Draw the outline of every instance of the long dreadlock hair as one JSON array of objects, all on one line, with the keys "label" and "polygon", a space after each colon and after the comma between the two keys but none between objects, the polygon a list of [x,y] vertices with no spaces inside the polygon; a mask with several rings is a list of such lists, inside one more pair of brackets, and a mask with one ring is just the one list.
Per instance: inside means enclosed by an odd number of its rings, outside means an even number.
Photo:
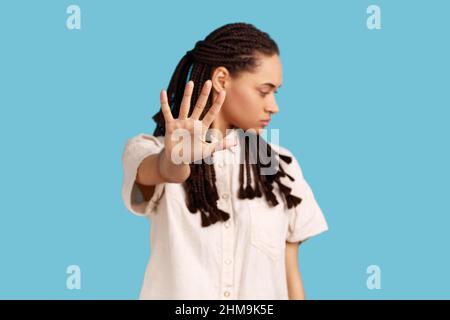
[{"label": "long dreadlock hair", "polygon": [[[191,115],[204,83],[208,80],[214,69],[219,66],[224,66],[235,77],[240,71],[252,71],[257,65],[257,53],[270,56],[279,53],[279,48],[267,33],[261,31],[251,24],[243,23],[231,23],[223,26],[213,31],[203,41],[198,41],[192,50],[187,51],[176,67],[171,79],[167,90],[169,103],[173,116],[178,117],[186,83],[191,79],[196,84],[193,91],[189,116]],[[296,206],[303,200],[290,194],[292,189],[281,183],[280,178],[287,176],[292,182],[294,178],[286,173],[281,165],[277,165],[278,171],[271,175],[262,175],[261,170],[265,167],[260,161],[260,150],[250,141],[256,141],[258,146],[262,143],[273,161],[277,161],[274,150],[258,134],[256,139],[244,139],[245,151],[245,161],[241,161],[240,165],[238,199],[251,199],[264,196],[271,207],[278,205],[278,201],[274,193],[274,184],[278,185],[279,191],[283,195],[288,209]],[[230,214],[221,210],[217,206],[218,194],[216,186],[216,176],[213,164],[202,163],[190,163],[191,174],[189,178],[182,184],[187,194],[187,206],[189,210],[193,214],[200,210],[202,227],[206,227],[219,221],[226,221],[230,218]],[[152,117],[157,125],[154,132],[155,136],[165,136],[165,123],[163,114],[161,110]],[[213,104],[212,95],[210,95],[200,118],[201,120]],[[289,164],[293,159],[285,155],[278,154],[279,158]],[[255,180],[253,189],[251,170]],[[249,157],[256,161],[249,163]],[[247,183],[244,188],[244,174]]]}]

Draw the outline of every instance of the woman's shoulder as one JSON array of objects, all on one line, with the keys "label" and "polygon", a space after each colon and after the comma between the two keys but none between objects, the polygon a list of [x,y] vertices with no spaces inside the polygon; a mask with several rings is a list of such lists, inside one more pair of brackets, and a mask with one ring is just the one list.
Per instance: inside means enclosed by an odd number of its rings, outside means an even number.
[{"label": "woman's shoulder", "polygon": [[269,144],[273,150],[274,150],[278,153],[282,155],[287,155],[285,156],[293,157],[293,153],[287,148],[275,143],[269,143]]},{"label": "woman's shoulder", "polygon": [[139,156],[144,156],[149,154],[158,152],[164,148],[164,137],[156,136],[150,134],[144,133],[140,133],[128,138],[125,143],[123,154],[123,158],[130,158],[130,157],[134,159]]},{"label": "woman's shoulder", "polygon": [[272,149],[278,154],[280,159],[281,159],[281,164],[282,166],[288,173],[303,177],[303,172],[301,167],[297,158],[291,150],[278,144],[273,143],[269,143]]},{"label": "woman's shoulder", "polygon": [[158,145],[163,145],[164,143],[164,136],[156,136],[146,133],[141,132],[129,138],[128,137],[127,144],[132,143],[137,143],[141,142],[145,143],[152,142],[157,144]]}]

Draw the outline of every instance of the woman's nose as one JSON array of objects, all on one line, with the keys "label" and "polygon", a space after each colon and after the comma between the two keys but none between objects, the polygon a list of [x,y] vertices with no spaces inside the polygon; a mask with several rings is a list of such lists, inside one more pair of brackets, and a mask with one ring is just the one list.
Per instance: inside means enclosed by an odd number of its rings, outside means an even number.
[{"label": "woman's nose", "polygon": [[278,106],[275,100],[275,98],[272,102],[266,105],[265,111],[270,113],[273,114],[277,113],[279,110]]}]

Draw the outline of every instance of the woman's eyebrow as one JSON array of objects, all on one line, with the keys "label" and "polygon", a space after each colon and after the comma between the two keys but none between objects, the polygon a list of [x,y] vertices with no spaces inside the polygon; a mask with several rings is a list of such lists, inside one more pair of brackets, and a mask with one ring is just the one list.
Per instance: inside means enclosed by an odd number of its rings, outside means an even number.
[{"label": "woman's eyebrow", "polygon": [[[278,87],[274,84],[269,82],[267,83],[261,84],[263,85],[267,85],[271,87],[271,88],[275,88]],[[278,88],[279,88],[283,85],[280,84]]]}]

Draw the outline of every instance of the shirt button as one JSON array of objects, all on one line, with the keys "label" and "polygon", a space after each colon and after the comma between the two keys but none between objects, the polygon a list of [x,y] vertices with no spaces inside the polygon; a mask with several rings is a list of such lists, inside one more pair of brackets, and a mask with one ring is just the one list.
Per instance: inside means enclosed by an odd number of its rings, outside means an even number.
[{"label": "shirt button", "polygon": [[224,262],[228,265],[232,262],[230,261],[232,260],[228,259]]},{"label": "shirt button", "polygon": [[223,195],[222,193],[222,198],[224,199],[228,199],[229,198],[229,194],[228,193],[224,193]]},{"label": "shirt button", "polygon": [[229,297],[230,296],[230,292],[229,291],[225,291],[224,294],[225,297]]},{"label": "shirt button", "polygon": [[218,163],[218,168],[223,168],[223,164],[222,163]]},{"label": "shirt button", "polygon": [[230,222],[228,221],[226,222],[225,223],[225,227],[228,228],[230,227]]}]

